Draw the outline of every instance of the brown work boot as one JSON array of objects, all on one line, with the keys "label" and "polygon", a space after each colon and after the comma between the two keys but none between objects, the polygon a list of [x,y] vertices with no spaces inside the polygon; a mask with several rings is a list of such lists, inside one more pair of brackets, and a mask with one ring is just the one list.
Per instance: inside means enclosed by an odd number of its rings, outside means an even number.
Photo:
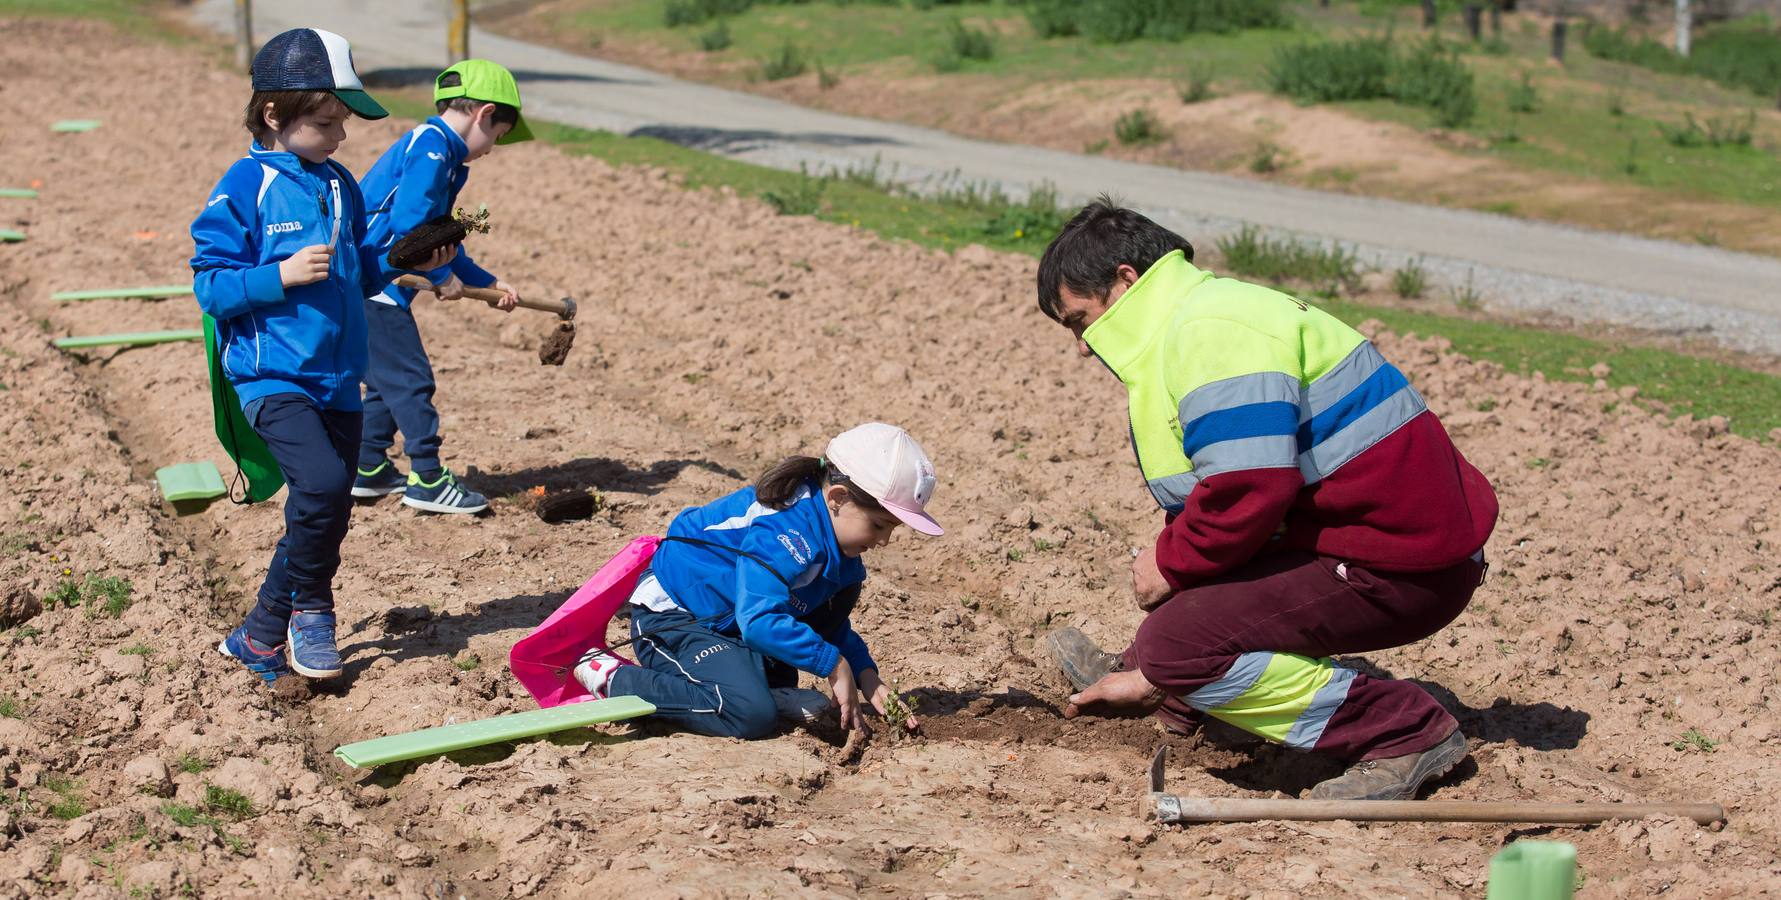
[{"label": "brown work boot", "polygon": [[1107,675],[1122,669],[1124,661],[1117,655],[1104,652],[1079,630],[1073,627],[1067,627],[1053,632],[1047,636],[1047,643],[1055,660],[1076,691],[1082,691]]},{"label": "brown work boot", "polygon": [[1386,759],[1367,760],[1354,764],[1342,775],[1322,782],[1312,788],[1308,798],[1314,800],[1413,800],[1426,782],[1444,775],[1469,754],[1464,735],[1457,729],[1429,750]]}]

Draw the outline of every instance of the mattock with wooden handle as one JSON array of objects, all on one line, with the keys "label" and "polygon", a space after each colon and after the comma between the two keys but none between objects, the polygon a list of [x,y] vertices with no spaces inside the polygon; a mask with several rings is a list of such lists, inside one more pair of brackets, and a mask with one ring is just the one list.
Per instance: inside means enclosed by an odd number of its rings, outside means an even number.
[{"label": "mattock with wooden handle", "polygon": [[1255,821],[1360,821],[1477,822],[1562,824],[1593,824],[1615,820],[1635,820],[1657,815],[1687,818],[1705,826],[1726,820],[1722,805],[1707,803],[1642,803],[1586,802],[1577,803],[1448,801],[1320,800],[1186,797],[1163,791],[1167,745],[1159,745],[1149,768],[1149,791],[1139,798],[1139,813],[1144,819],[1167,823],[1244,822]]},{"label": "mattock with wooden handle", "polygon": [[[565,321],[572,321],[577,313],[577,306],[573,298],[567,297],[554,301],[521,297],[518,306],[523,308],[553,313]],[[463,297],[483,301],[495,307],[506,296],[502,291],[487,288],[464,287]],[[405,274],[398,277],[394,282],[399,286],[419,291],[434,292],[434,285],[422,276]]]}]

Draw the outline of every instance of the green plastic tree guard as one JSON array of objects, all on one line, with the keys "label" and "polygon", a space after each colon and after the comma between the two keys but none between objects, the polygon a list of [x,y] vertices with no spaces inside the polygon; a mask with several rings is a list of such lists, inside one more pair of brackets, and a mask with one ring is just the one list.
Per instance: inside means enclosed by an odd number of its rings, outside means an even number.
[{"label": "green plastic tree guard", "polygon": [[197,341],[203,339],[203,331],[198,329],[175,330],[67,337],[53,341],[53,345],[59,349],[75,349],[115,345],[139,346],[182,341]]},{"label": "green plastic tree guard", "polygon": [[0,229],[0,242],[20,242],[26,240],[26,234],[20,231],[8,229]]},{"label": "green plastic tree guard", "polygon": [[621,696],[535,710],[431,728],[344,745],[335,750],[335,755],[352,766],[362,768],[435,755],[499,742],[516,740],[548,733],[638,717],[656,712],[653,705],[636,696]]},{"label": "green plastic tree guard", "polygon": [[52,132],[66,133],[91,131],[101,127],[102,122],[98,120],[75,119],[58,121],[51,126]]},{"label": "green plastic tree guard", "polygon": [[0,198],[23,199],[31,199],[36,198],[40,195],[37,190],[26,188],[0,188]]},{"label": "green plastic tree guard", "polygon": [[217,499],[226,495],[227,491],[219,470],[211,461],[178,464],[157,469],[155,476],[162,496],[174,509],[177,515],[184,516],[200,512]]},{"label": "green plastic tree guard", "polygon": [[1560,842],[1521,840],[1500,851],[1490,862],[1486,900],[1572,900],[1576,874],[1576,848],[1570,843]]},{"label": "green plastic tree guard", "polygon": [[63,291],[52,294],[51,299],[61,302],[67,302],[106,299],[125,299],[130,298],[159,299],[189,295],[193,294],[193,287],[189,284],[174,285],[71,291]]}]

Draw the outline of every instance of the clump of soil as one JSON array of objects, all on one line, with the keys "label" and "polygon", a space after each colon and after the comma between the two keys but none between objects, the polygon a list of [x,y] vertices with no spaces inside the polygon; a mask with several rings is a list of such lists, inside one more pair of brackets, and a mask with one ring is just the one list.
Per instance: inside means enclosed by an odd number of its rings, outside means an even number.
[{"label": "clump of soil", "polygon": [[539,363],[550,366],[561,366],[567,358],[576,336],[576,326],[574,322],[559,322],[550,331],[541,343],[539,349]]},{"label": "clump of soil", "polygon": [[466,213],[462,208],[437,216],[418,226],[391,247],[388,257],[391,266],[401,269],[414,269],[425,263],[430,255],[441,248],[463,242],[471,232],[488,233],[488,210],[484,206],[476,213]]}]

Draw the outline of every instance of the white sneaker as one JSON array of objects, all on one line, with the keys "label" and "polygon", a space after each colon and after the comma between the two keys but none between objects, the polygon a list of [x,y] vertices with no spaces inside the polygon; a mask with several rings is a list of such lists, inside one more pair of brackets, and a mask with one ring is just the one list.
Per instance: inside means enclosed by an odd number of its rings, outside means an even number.
[{"label": "white sneaker", "polygon": [[572,672],[577,681],[596,698],[604,699],[608,696],[606,692],[613,674],[621,667],[622,663],[617,657],[598,647],[589,649],[580,659]]},{"label": "white sneaker", "polygon": [[826,714],[832,705],[830,699],[819,691],[802,688],[774,688],[769,691],[775,703],[779,719],[792,724],[807,724],[816,721]]}]

